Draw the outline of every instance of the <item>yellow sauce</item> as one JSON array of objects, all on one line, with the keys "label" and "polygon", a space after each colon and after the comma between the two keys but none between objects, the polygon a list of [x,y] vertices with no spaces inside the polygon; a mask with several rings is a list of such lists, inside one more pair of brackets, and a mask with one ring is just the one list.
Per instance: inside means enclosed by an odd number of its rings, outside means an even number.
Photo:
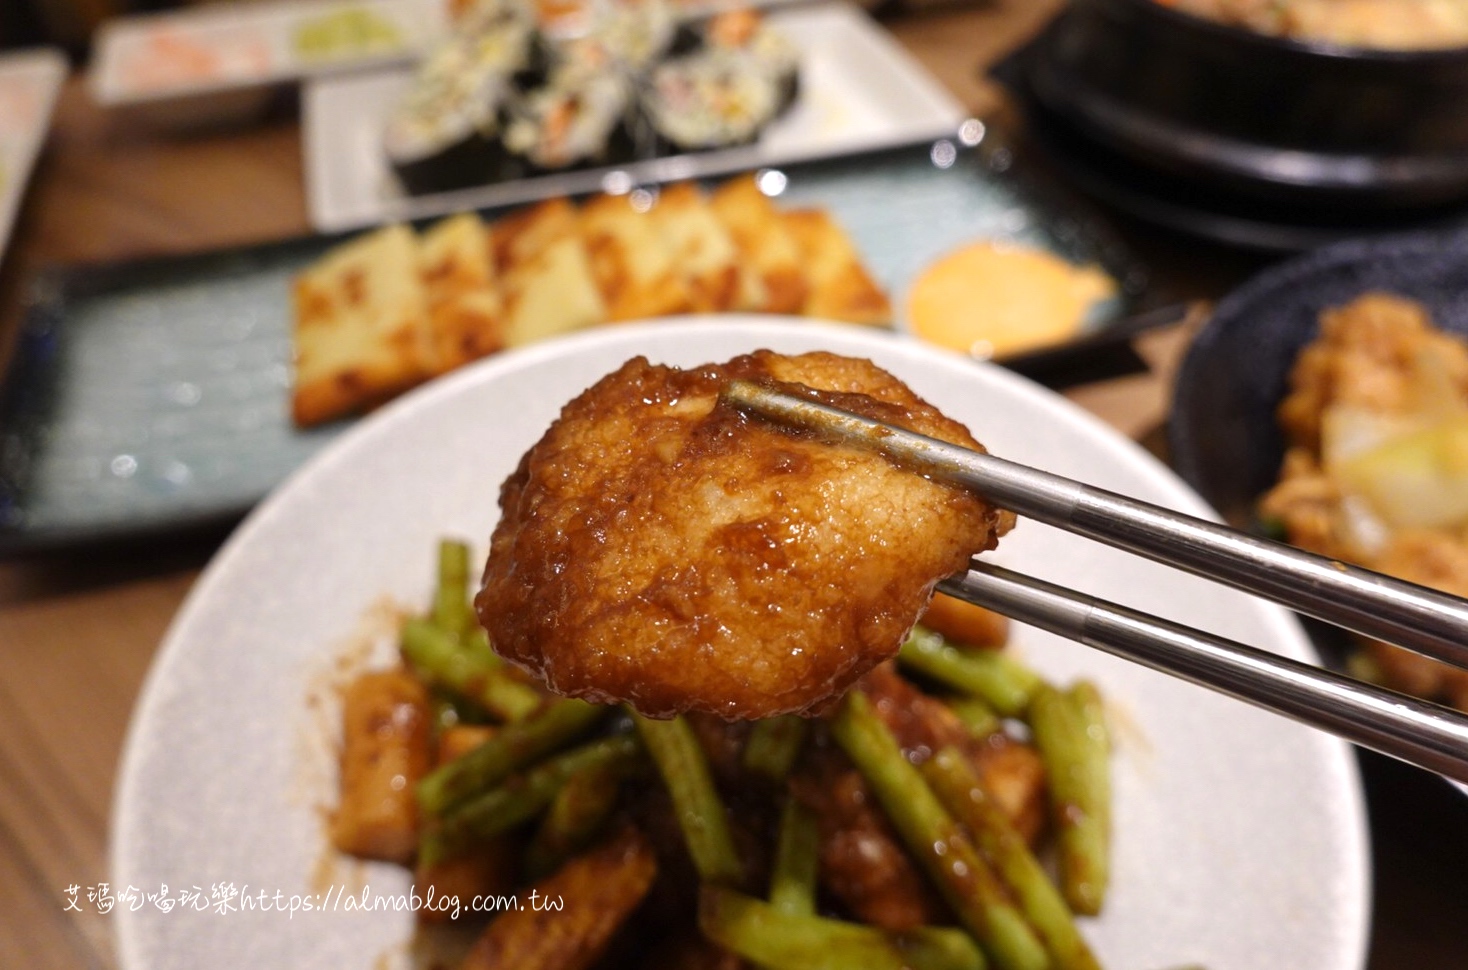
[{"label": "yellow sauce", "polygon": [[935,344],[979,357],[1004,356],[1064,341],[1079,332],[1093,304],[1116,294],[1117,285],[1111,277],[1095,266],[1077,267],[1043,250],[984,241],[959,248],[928,267],[913,284],[908,296],[907,317],[912,333]]}]

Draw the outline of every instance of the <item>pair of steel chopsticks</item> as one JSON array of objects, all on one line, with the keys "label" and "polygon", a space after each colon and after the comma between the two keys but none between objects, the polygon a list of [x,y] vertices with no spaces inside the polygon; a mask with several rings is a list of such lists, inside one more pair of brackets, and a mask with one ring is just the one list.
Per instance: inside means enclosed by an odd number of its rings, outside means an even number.
[{"label": "pair of steel chopsticks", "polygon": [[[732,381],[723,392],[724,401],[744,411],[837,441],[870,448],[897,464],[933,478],[961,485],[1016,513],[1274,601],[1321,620],[1468,669],[1468,601],[1008,461],[878,422],[750,382]],[[1024,622],[1285,715],[1377,751],[1468,784],[1468,715],[1132,610],[975,560],[968,573],[940,583],[939,590]]]}]

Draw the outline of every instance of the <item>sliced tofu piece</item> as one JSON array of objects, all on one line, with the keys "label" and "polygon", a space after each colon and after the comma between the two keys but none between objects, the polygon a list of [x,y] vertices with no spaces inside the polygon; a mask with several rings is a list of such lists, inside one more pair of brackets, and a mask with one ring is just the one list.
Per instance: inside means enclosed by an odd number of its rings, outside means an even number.
[{"label": "sliced tofu piece", "polygon": [[292,403],[293,418],[299,426],[314,425],[364,410],[426,379],[432,372],[433,349],[429,338],[427,299],[418,270],[417,245],[411,228],[395,224],[337,247],[293,282],[295,381]]},{"label": "sliced tofu piece", "polygon": [[658,230],[656,218],[648,211],[638,211],[627,196],[600,195],[589,200],[582,206],[580,229],[591,262],[592,272],[607,308],[608,318],[616,322],[688,312],[692,305],[671,248]]},{"label": "sliced tofu piece", "polygon": [[683,182],[667,186],[661,192],[652,214],[660,235],[668,246],[688,292],[690,307],[694,312],[724,312],[734,309],[738,302],[740,277],[738,261],[739,253],[729,232],[719,220],[704,194],[695,183]]},{"label": "sliced tofu piece", "polygon": [[782,218],[800,250],[808,288],[802,311],[805,316],[877,326],[891,325],[892,308],[888,297],[867,271],[855,246],[840,225],[823,209],[785,211]]},{"label": "sliced tofu piece", "polygon": [[714,193],[711,203],[716,214],[730,234],[739,252],[740,264],[740,289],[737,308],[757,312],[795,314],[802,311],[808,287],[802,270],[800,249],[777,209],[758,187],[752,175],[730,180]]},{"label": "sliced tofu piece", "polygon": [[420,240],[419,263],[428,305],[428,322],[433,352],[433,370],[441,373],[503,348],[500,298],[494,286],[494,275],[489,241],[482,221],[472,212],[444,219],[428,230]]}]

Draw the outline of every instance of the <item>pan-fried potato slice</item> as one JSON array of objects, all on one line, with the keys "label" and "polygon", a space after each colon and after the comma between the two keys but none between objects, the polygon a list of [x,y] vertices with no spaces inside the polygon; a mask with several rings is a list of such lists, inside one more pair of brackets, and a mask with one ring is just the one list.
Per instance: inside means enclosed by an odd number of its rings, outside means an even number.
[{"label": "pan-fried potato slice", "polygon": [[496,918],[472,947],[460,970],[584,970],[597,962],[626,918],[635,910],[650,889],[658,871],[655,854],[643,835],[630,827],[599,848],[578,857],[533,887],[535,893],[520,892],[521,908],[509,910]]},{"label": "pan-fried potato slice", "polygon": [[420,240],[419,263],[428,303],[429,332],[433,348],[433,369],[438,373],[446,372],[469,361],[501,349],[504,343],[501,328],[501,303],[494,285],[490,248],[485,227],[477,215],[466,213],[443,220],[428,230]]},{"label": "pan-fried potato slice", "polygon": [[839,224],[825,210],[807,209],[784,212],[783,220],[800,249],[808,287],[803,313],[808,316],[861,324],[883,326],[891,324],[892,308],[887,296],[867,272],[854,245]]},{"label": "pan-fried potato slice", "polygon": [[738,251],[728,231],[718,219],[704,194],[694,183],[684,182],[664,187],[651,213],[662,237],[671,250],[688,292],[691,309],[696,312],[724,312],[734,309],[738,300],[740,276],[738,265]]},{"label": "pan-fried potato slice", "polygon": [[426,379],[432,372],[433,349],[428,335],[426,294],[418,271],[417,244],[411,228],[394,224],[336,248],[295,279],[293,287],[295,375],[292,409],[294,421],[301,426],[317,424],[364,410]]},{"label": "pan-fried potato slice", "polygon": [[795,314],[800,312],[805,302],[807,285],[802,269],[800,250],[777,209],[758,187],[752,175],[727,182],[714,193],[711,203],[717,216],[729,232],[739,252],[741,272],[738,308],[758,312]]},{"label": "pan-fried potato slice", "polygon": [[692,305],[671,248],[659,232],[653,214],[636,210],[627,196],[600,195],[587,201],[581,210],[581,232],[591,263],[592,271],[612,321],[640,319],[687,312]]}]

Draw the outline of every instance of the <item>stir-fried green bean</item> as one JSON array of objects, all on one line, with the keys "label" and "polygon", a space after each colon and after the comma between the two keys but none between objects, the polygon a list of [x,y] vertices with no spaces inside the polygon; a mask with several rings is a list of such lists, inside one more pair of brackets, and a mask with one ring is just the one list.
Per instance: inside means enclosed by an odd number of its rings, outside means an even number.
[{"label": "stir-fried green bean", "polygon": [[987,863],[925,782],[921,773],[903,756],[901,748],[862,692],[855,690],[847,695],[831,724],[834,737],[865,778],[908,849],[932,879],[964,925],[976,935],[988,953],[1003,970],[1043,970],[1051,965],[1049,956]]},{"label": "stir-fried green bean", "polygon": [[406,660],[423,679],[475,702],[503,720],[513,721],[523,719],[542,705],[543,697],[538,691],[510,675],[503,661],[490,648],[482,635],[462,640],[426,620],[415,618],[405,622],[401,636],[402,652]]},{"label": "stir-fried green bean", "polygon": [[1001,651],[985,649],[961,650],[948,644],[940,634],[916,626],[900,650],[899,664],[955,690],[978,697],[1005,718],[1017,716],[1024,712],[1033,693],[1041,683],[1039,676]]},{"label": "stir-fried green bean", "polygon": [[686,721],[681,717],[665,720],[655,720],[633,714],[638,730],[671,796],[682,833],[695,866],[703,880],[714,883],[734,884],[740,881],[744,870],[734,846],[725,808],[716,789],[704,752]]},{"label": "stir-fried green bean", "polygon": [[438,577],[431,616],[433,624],[461,641],[477,626],[467,593],[469,578],[469,549],[465,543],[443,538],[438,546]]},{"label": "stir-fried green bean", "polygon": [[984,970],[986,960],[971,938],[960,929],[923,927],[907,934],[891,934],[869,926],[828,919],[812,915],[787,913],[770,904],[721,887],[705,887],[700,893],[699,926],[706,937],[734,953],[770,970]]},{"label": "stir-fried green bean", "polygon": [[771,879],[770,902],[780,912],[791,915],[808,915],[814,913],[819,856],[819,841],[816,817],[810,809],[792,797],[787,799],[782,812]]},{"label": "stir-fried green bean", "polygon": [[1003,728],[1002,720],[988,704],[976,697],[959,696],[950,698],[944,703],[958,717],[970,734],[978,738],[984,738]]},{"label": "stir-fried green bean", "polygon": [[806,720],[796,715],[786,715],[757,721],[752,727],[742,755],[742,763],[746,769],[775,781],[783,781],[793,768],[806,738],[808,727]]},{"label": "stir-fried green bean", "polygon": [[990,860],[1062,970],[1100,970],[1100,966],[1077,929],[1066,903],[1002,808],[987,794],[971,762],[963,753],[952,747],[942,749],[920,768],[943,804],[969,831],[984,856]]},{"label": "stir-fried green bean", "polygon": [[634,736],[625,734],[601,739],[559,755],[537,765],[522,775],[510,778],[504,784],[462,804],[441,818],[438,825],[428,830],[420,846],[420,860],[427,866],[459,854],[470,846],[490,839],[532,819],[547,807],[570,777],[594,767],[624,768],[641,755],[641,747]]},{"label": "stir-fried green bean", "polygon": [[537,829],[526,854],[526,869],[536,877],[546,875],[590,843],[611,816],[616,806],[626,765],[596,763],[570,776],[555,795]]},{"label": "stir-fried green bean", "polygon": [[583,736],[614,710],[569,698],[551,702],[526,720],[506,725],[492,738],[477,748],[432,772],[418,784],[417,795],[420,809],[428,816],[440,815],[467,799],[495,787],[517,770]]},{"label": "stir-fried green bean", "polygon": [[1037,693],[1031,705],[1030,720],[1034,740],[1047,766],[1053,820],[1055,824],[1061,891],[1075,912],[1092,915],[1100,912],[1109,878],[1110,785],[1108,760],[1110,744],[1099,694],[1094,686],[1082,681],[1065,694],[1048,687]]}]

